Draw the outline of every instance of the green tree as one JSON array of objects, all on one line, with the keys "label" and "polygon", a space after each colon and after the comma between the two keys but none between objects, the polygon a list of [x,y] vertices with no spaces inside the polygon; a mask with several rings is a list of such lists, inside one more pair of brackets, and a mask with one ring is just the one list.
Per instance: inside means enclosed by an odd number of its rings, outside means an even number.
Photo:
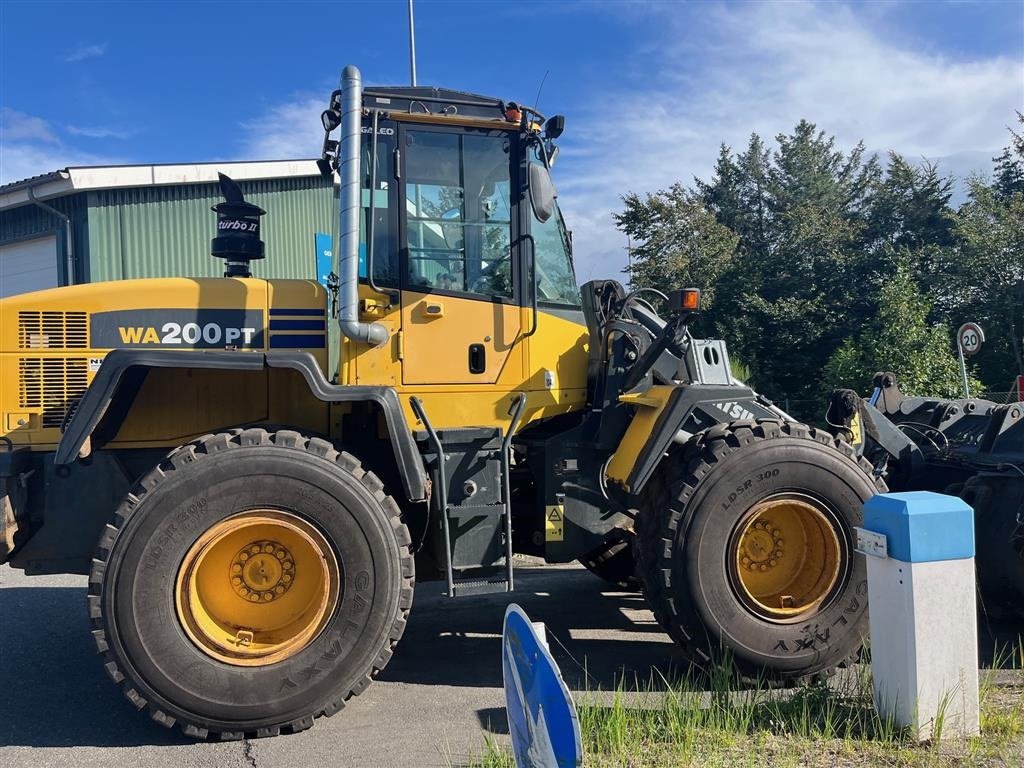
[{"label": "green tree", "polygon": [[[902,390],[907,394],[962,397],[961,375],[950,328],[944,324],[929,323],[930,303],[920,292],[908,271],[902,268],[882,287],[876,313],[857,335],[846,340],[831,356],[824,367],[824,383],[828,389],[853,388],[864,394],[870,387],[874,374],[880,371],[893,371]],[[974,382],[973,390],[977,392],[978,382]]]},{"label": "green tree", "polygon": [[978,320],[987,331],[988,342],[978,360],[985,382],[990,389],[1005,390],[1015,375],[1024,372],[1022,345],[1024,341],[1024,191],[1003,198],[996,186],[985,184],[980,178],[970,181],[970,199],[957,211],[958,229],[962,242],[955,255],[953,278],[957,287],[955,311],[959,318]]},{"label": "green tree", "polygon": [[631,263],[627,270],[631,285],[651,287],[664,291],[686,287],[702,288],[702,303],[706,311],[713,311],[717,285],[722,274],[730,267],[738,237],[726,227],[719,223],[697,194],[678,184],[645,197],[632,193],[623,196],[624,210],[615,216],[617,227],[631,237]]}]

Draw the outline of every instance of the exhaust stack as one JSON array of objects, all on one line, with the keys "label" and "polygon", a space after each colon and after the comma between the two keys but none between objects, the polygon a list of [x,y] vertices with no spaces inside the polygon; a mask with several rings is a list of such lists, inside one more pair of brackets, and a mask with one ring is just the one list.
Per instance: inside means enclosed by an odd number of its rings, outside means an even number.
[{"label": "exhaust stack", "polygon": [[341,129],[338,153],[338,169],[340,185],[339,268],[340,283],[339,302],[339,322],[342,335],[356,342],[378,346],[389,338],[388,330],[381,324],[374,322],[367,323],[359,321],[358,290],[359,235],[361,211],[361,184],[360,161],[362,110],[362,92],[361,73],[357,67],[349,65],[344,68],[341,78]]}]

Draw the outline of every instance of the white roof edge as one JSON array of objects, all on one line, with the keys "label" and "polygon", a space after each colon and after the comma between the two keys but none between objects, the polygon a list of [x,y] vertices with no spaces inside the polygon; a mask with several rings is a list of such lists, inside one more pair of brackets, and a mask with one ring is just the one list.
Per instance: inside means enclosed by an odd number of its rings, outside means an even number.
[{"label": "white roof edge", "polygon": [[21,184],[9,192],[0,192],[0,211],[31,202],[28,189],[32,189],[36,199],[45,200],[79,191],[214,182],[218,181],[218,172],[223,172],[238,181],[278,178],[318,176],[320,172],[315,160],[233,161],[201,163],[79,167],[69,167],[59,172],[63,178],[56,180],[41,179],[39,185]]}]

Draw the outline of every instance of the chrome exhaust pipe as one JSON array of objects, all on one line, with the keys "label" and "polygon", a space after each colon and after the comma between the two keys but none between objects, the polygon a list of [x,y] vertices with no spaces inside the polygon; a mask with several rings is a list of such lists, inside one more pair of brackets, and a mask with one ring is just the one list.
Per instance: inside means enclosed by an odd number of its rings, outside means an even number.
[{"label": "chrome exhaust pipe", "polygon": [[360,154],[361,150],[362,90],[361,73],[357,67],[348,64],[341,74],[341,131],[339,139],[338,159],[340,216],[339,227],[339,322],[342,335],[356,342],[376,346],[383,344],[390,337],[387,328],[379,323],[359,321],[358,275],[361,203]]}]

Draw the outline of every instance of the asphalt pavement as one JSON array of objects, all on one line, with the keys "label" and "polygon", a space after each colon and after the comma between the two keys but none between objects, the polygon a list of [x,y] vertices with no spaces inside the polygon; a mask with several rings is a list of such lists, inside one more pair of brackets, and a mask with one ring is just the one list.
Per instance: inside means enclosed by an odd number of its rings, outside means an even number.
[{"label": "asphalt pavement", "polygon": [[334,717],[318,719],[308,732],[274,738],[222,743],[197,743],[159,725],[135,709],[105,675],[88,629],[85,606],[86,578],[73,576],[28,577],[3,565],[0,569],[0,768],[122,766],[157,768],[164,766],[233,768],[423,766],[459,765],[481,750],[486,732],[507,739],[500,665],[500,633],[506,604],[517,601],[534,620],[547,623],[549,644],[571,688],[578,691],[613,688],[622,675],[642,683],[671,674],[677,658],[671,643],[654,621],[640,595],[616,592],[578,566],[518,569],[516,593],[449,599],[442,596],[440,582],[419,583],[409,624],[393,658],[378,680]]}]

